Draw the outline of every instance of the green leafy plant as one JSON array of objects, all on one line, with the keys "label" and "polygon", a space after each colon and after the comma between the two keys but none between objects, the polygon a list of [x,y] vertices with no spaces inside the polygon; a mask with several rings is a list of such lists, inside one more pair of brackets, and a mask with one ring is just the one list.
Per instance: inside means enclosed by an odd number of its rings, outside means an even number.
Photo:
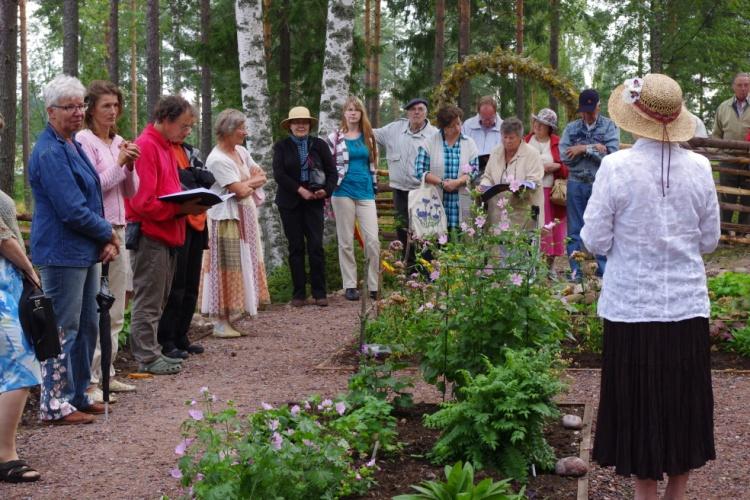
[{"label": "green leafy plant", "polygon": [[373,360],[367,360],[360,363],[358,372],[351,376],[348,383],[349,392],[346,400],[356,407],[360,405],[370,397],[375,397],[386,402],[390,398],[393,405],[397,407],[405,408],[413,405],[412,395],[408,390],[414,387],[412,378],[394,375],[396,371],[406,368],[406,363],[397,361],[387,360],[381,363]]},{"label": "green leafy plant", "polygon": [[426,481],[417,486],[410,486],[419,493],[415,494],[408,494],[396,496],[393,500],[521,500],[525,497],[523,488],[519,493],[514,493],[508,480],[496,482],[489,477],[474,485],[474,470],[471,463],[462,464],[460,460],[454,466],[446,465],[445,470],[446,481]]},{"label": "green leafy plant", "polygon": [[376,447],[393,448],[395,439],[395,419],[390,416],[391,406],[375,397],[365,398],[359,408],[351,409],[344,400],[335,401],[313,397],[299,405],[274,408],[264,403],[262,409],[243,419],[230,401],[223,410],[215,411],[213,397],[205,387],[201,392],[201,401],[189,402],[189,418],[182,425],[183,440],[174,451],[179,456],[178,467],[170,472],[186,488],[185,497],[207,499],[244,498],[268,498],[333,499],[366,492],[372,483],[374,460],[370,455]]},{"label": "green leafy plant", "polygon": [[439,462],[458,459],[469,460],[478,468],[491,467],[501,471],[506,476],[525,483],[529,466],[534,464],[543,469],[550,469],[554,464],[554,452],[543,437],[543,427],[547,420],[559,414],[552,398],[564,388],[559,379],[557,354],[547,349],[506,350],[504,363],[495,366],[485,357],[485,373],[474,376],[464,371],[465,383],[459,390],[459,401],[444,403],[439,411],[425,418],[425,426],[443,431],[432,451],[432,457]]},{"label": "green leafy plant", "polygon": [[732,319],[741,318],[747,318],[750,307],[750,274],[742,273],[726,272],[718,276],[708,279],[709,295],[711,299],[711,308],[712,318]]},{"label": "green leafy plant", "polygon": [[732,337],[728,344],[730,349],[738,354],[746,357],[750,357],[750,325],[746,325],[745,327],[732,331]]}]

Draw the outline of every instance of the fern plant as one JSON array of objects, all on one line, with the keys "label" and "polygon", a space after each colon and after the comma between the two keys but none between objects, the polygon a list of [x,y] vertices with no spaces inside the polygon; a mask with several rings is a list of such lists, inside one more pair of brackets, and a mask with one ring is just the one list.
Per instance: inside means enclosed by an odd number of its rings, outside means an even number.
[{"label": "fern plant", "polygon": [[425,418],[425,426],[443,431],[431,453],[432,458],[438,462],[460,459],[471,461],[477,468],[490,467],[500,470],[503,475],[525,483],[531,463],[543,469],[551,469],[554,464],[554,452],[543,436],[543,429],[546,421],[560,414],[552,398],[563,389],[556,368],[559,361],[554,353],[543,348],[539,350],[525,349],[516,351],[505,350],[505,363],[495,366],[485,357],[485,373],[473,376],[467,372],[463,374],[466,384],[459,389],[460,393],[457,401],[443,404],[439,411]]},{"label": "fern plant", "polygon": [[508,480],[496,482],[489,477],[474,485],[474,470],[471,463],[462,464],[460,460],[453,466],[447,465],[445,469],[446,481],[425,481],[419,486],[410,486],[419,493],[415,494],[408,494],[396,496],[392,500],[521,500],[525,498],[524,488],[517,494],[513,492]]}]

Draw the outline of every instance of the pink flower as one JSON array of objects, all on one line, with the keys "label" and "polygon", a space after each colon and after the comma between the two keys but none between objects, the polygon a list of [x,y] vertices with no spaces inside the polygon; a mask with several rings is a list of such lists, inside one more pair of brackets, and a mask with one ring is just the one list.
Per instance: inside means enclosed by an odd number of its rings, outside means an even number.
[{"label": "pink flower", "polygon": [[473,237],[475,234],[475,230],[473,228],[469,227],[466,231],[467,234],[471,237]]},{"label": "pink flower", "polygon": [[466,232],[469,228],[466,222],[461,222],[460,227],[462,231]]},{"label": "pink flower", "polygon": [[274,432],[272,436],[272,440],[271,445],[274,450],[279,450],[282,446],[283,441],[283,437],[277,432]]},{"label": "pink flower", "polygon": [[201,387],[199,391],[201,394],[205,394],[209,392],[209,391],[208,387],[204,386],[202,387]]},{"label": "pink flower", "polygon": [[279,420],[277,419],[273,419],[269,424],[269,426],[270,430],[275,431],[278,429],[279,425]]},{"label": "pink flower", "polygon": [[446,244],[448,240],[447,235],[443,233],[444,234],[440,234],[438,238],[438,242],[441,246],[442,245]]},{"label": "pink flower", "polygon": [[195,406],[197,403],[198,402],[194,399],[193,399],[190,404],[190,406]]},{"label": "pink flower", "polygon": [[371,460],[366,463],[367,468],[368,467],[372,467],[374,466],[376,462],[375,458],[372,458]]},{"label": "pink flower", "polygon": [[313,447],[314,445],[315,444],[311,441],[307,439],[303,439],[302,442],[305,446],[309,447]]},{"label": "pink flower", "polygon": [[265,410],[272,410],[273,408],[274,407],[264,402],[261,402],[261,407]]},{"label": "pink flower", "polygon": [[431,309],[430,310],[434,309],[434,304],[432,302],[428,302],[423,306],[427,309]]},{"label": "pink flower", "polygon": [[478,228],[482,228],[484,225],[486,221],[486,218],[482,216],[477,216],[475,219],[475,224]]},{"label": "pink flower", "polygon": [[506,205],[506,199],[502,197],[500,197],[495,205],[499,208],[503,209]]},{"label": "pink flower", "polygon": [[187,438],[178,444],[175,448],[175,454],[179,456],[183,456],[184,455],[186,450],[194,440],[193,438]]},{"label": "pink flower", "polygon": [[473,166],[469,164],[464,164],[466,165],[461,166],[461,172],[465,174],[470,174],[474,171],[474,167]]},{"label": "pink flower", "polygon": [[201,421],[204,417],[203,412],[199,409],[190,409],[188,412],[191,418],[192,418],[197,421]]},{"label": "pink flower", "polygon": [[498,222],[498,228],[502,231],[506,231],[510,229],[510,222],[506,220],[505,220]]},{"label": "pink flower", "polygon": [[202,473],[198,472],[195,477],[196,481],[200,481],[204,479],[205,477]]},{"label": "pink flower", "polygon": [[181,479],[183,476],[181,471],[177,468],[173,468],[170,472],[171,477],[172,477],[175,479]]},{"label": "pink flower", "polygon": [[512,273],[510,279],[512,284],[516,286],[520,286],[523,282],[523,278],[520,274],[516,273]]},{"label": "pink flower", "polygon": [[300,412],[301,410],[299,405],[295,405],[291,407],[290,412],[292,416],[297,416]]},{"label": "pink flower", "polygon": [[359,481],[360,480],[362,480],[362,478],[359,472],[358,471],[355,475],[355,479]]},{"label": "pink flower", "polygon": [[310,405],[309,401],[305,401],[304,403],[304,407],[306,410],[310,410],[311,409],[311,405]]},{"label": "pink flower", "polygon": [[429,277],[431,281],[436,281],[440,276],[440,272],[437,270],[435,270],[431,272]]},{"label": "pink flower", "polygon": [[543,226],[545,230],[552,230],[557,224],[557,220],[555,220],[548,223]]},{"label": "pink flower", "polygon": [[515,179],[514,179],[509,182],[509,190],[514,193],[518,191],[520,188],[522,184],[522,182]]},{"label": "pink flower", "polygon": [[343,415],[344,414],[346,410],[346,406],[344,402],[339,402],[335,404],[335,409],[336,411],[339,415]]}]

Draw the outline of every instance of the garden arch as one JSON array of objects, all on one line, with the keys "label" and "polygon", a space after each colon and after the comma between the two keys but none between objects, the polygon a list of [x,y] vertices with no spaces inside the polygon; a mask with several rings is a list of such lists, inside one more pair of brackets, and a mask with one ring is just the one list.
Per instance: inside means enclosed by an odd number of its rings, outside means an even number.
[{"label": "garden arch", "polygon": [[513,73],[527,77],[537,81],[544,87],[550,91],[566,109],[569,119],[575,115],[578,104],[578,93],[571,81],[558,73],[553,69],[529,57],[523,57],[499,47],[493,51],[475,54],[466,57],[465,61],[453,65],[445,72],[442,80],[434,90],[432,96],[432,101],[435,105],[434,109],[439,109],[442,105],[456,101],[461,85],[467,80],[479,74],[491,73],[502,74]]}]

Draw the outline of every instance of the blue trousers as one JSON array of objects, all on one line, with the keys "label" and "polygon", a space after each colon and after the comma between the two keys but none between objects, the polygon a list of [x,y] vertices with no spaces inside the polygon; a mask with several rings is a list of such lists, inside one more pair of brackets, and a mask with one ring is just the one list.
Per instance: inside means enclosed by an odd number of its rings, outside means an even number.
[{"label": "blue trousers", "polygon": [[[578,182],[569,179],[567,183],[567,231],[568,241],[566,246],[568,257],[574,252],[585,250],[580,237],[580,232],[584,224],[583,216],[589,199],[592,192],[592,184]],[[606,256],[595,255],[598,267],[597,276],[603,276],[606,265]],[[569,258],[571,272],[577,280],[582,276],[580,267],[578,262]]]}]

